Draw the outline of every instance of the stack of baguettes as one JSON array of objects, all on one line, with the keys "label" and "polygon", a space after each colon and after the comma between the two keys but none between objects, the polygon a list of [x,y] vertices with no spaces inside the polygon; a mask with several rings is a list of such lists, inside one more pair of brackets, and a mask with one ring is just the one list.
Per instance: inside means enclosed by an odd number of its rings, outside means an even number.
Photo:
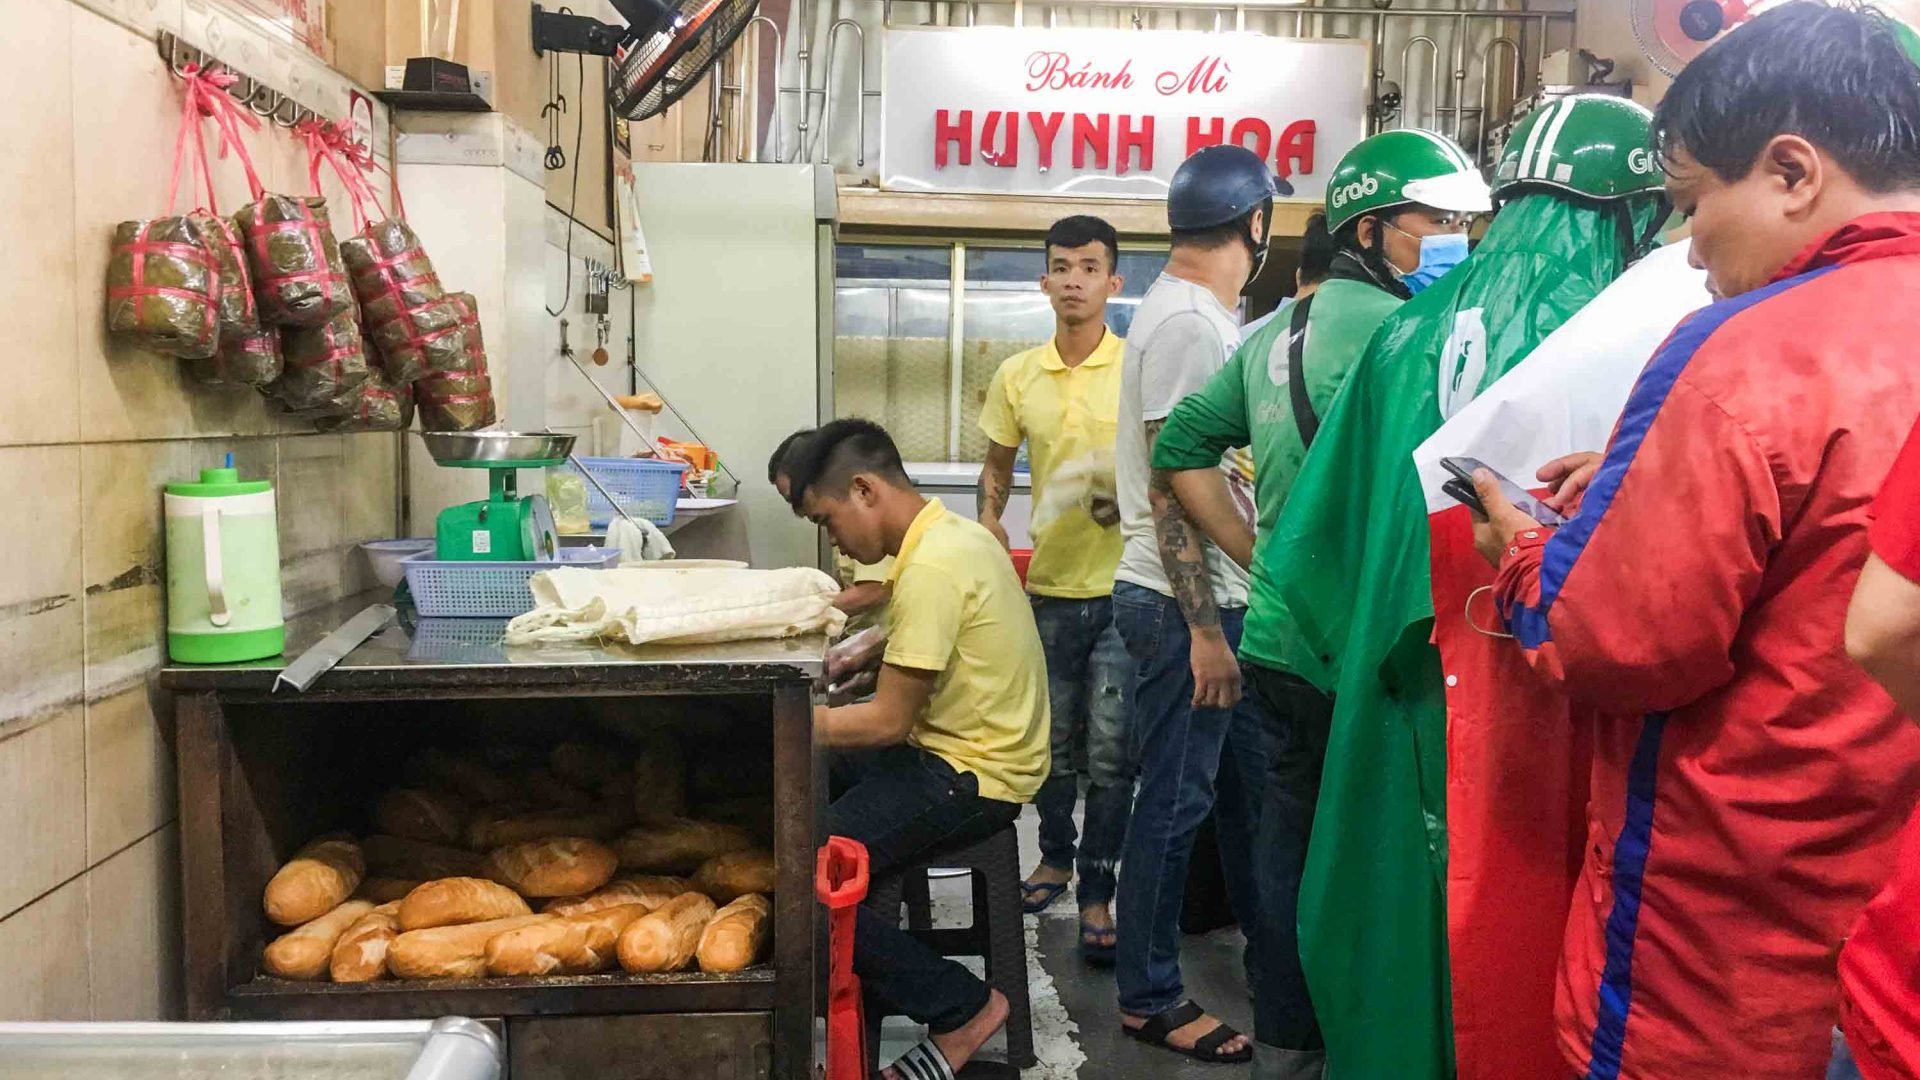
[{"label": "stack of baguettes", "polygon": [[313,840],[271,878],[263,896],[268,921],[285,930],[264,949],[263,968],[272,977],[354,983],[385,979],[475,979],[483,977],[589,975],[620,968],[629,973],[734,972],[757,963],[769,937],[774,858],[727,808],[714,807],[728,822],[689,817],[678,746],[665,742],[649,747],[629,769],[615,751],[576,744],[556,746],[540,765],[510,773],[482,760],[428,750],[409,761],[407,786],[387,791],[368,811],[374,831],[359,839],[338,833]]}]

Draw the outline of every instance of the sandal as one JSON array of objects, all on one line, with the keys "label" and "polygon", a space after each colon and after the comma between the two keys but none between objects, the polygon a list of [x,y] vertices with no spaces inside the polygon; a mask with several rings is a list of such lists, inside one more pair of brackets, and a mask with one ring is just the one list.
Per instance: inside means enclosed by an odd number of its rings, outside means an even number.
[{"label": "sandal", "polygon": [[1212,1064],[1241,1064],[1252,1059],[1251,1045],[1231,1054],[1219,1054],[1220,1047],[1242,1034],[1222,1021],[1190,1048],[1181,1048],[1167,1041],[1173,1031],[1206,1017],[1206,1012],[1190,999],[1145,1020],[1139,1029],[1122,1024],[1123,1033],[1129,1037],[1147,1044],[1167,1049],[1200,1062]]},{"label": "sandal", "polygon": [[1068,888],[1068,883],[1045,883],[1039,884],[1023,881],[1021,885],[1023,912],[1027,914],[1039,914],[1052,905]]},{"label": "sandal", "polygon": [[1111,968],[1116,964],[1117,944],[1117,930],[1113,927],[1094,927],[1082,919],[1079,928],[1079,952],[1084,962],[1097,967]]},{"label": "sandal", "polygon": [[942,1053],[935,1044],[928,1040],[916,1045],[881,1072],[881,1080],[955,1080],[955,1074]]}]

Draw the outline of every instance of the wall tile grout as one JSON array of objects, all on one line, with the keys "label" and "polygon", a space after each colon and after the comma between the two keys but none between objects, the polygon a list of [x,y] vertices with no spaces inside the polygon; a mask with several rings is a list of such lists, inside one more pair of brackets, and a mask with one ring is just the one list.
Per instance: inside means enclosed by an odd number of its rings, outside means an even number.
[{"label": "wall tile grout", "polygon": [[178,819],[177,813],[153,829],[109,853],[99,860],[77,873],[55,884],[27,901],[0,915],[1,924],[64,888],[84,879],[102,866],[177,823]]}]

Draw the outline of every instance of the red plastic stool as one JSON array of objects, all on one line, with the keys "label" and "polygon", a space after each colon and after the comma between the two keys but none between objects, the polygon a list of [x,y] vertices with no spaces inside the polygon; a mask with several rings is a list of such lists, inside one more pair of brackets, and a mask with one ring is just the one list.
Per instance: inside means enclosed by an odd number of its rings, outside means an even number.
[{"label": "red plastic stool", "polygon": [[816,874],[816,898],[829,909],[829,979],[827,1021],[827,1080],[866,1080],[867,1050],[860,983],[852,968],[856,907],[867,897],[869,882],[869,855],[863,843],[833,835],[818,852]]},{"label": "red plastic stool", "polygon": [[1033,549],[1011,549],[1010,554],[1018,576],[1023,585],[1026,583],[1029,567],[1033,554]]}]

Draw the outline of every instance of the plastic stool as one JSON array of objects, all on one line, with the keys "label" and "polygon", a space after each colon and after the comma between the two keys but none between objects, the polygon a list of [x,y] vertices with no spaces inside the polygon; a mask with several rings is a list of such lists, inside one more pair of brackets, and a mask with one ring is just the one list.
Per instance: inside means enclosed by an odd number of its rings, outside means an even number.
[{"label": "plastic stool", "polygon": [[829,909],[829,1001],[827,1023],[827,1080],[864,1080],[865,1063],[872,1053],[868,1030],[862,1018],[862,998],[859,979],[852,973],[855,908],[868,896],[868,852],[862,843],[835,835],[818,851],[816,869],[816,898]]},{"label": "plastic stool", "polygon": [[[977,843],[936,851],[876,880],[870,888],[869,902],[878,912],[897,918],[904,902],[909,910],[909,933],[944,956],[979,956],[985,960],[985,982],[1005,996],[1010,1005],[1006,1028],[1008,1065],[1020,1070],[1035,1065],[1019,866],[1015,827],[1010,824]],[[972,925],[957,929],[931,929],[929,873],[937,869],[963,869],[972,880]],[[866,1017],[870,1064],[876,1067],[882,1009],[869,1002]]]}]

